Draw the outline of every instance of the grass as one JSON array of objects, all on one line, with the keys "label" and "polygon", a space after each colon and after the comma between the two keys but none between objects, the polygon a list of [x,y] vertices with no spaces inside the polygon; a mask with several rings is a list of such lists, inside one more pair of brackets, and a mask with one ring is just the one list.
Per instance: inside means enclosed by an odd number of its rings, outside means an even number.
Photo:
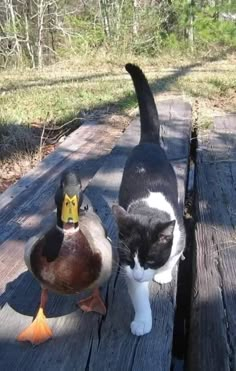
[{"label": "grass", "polygon": [[[1,106],[0,111],[1,122],[12,122],[28,124],[39,121],[43,122],[52,120],[56,123],[63,123],[67,118],[80,114],[78,112],[90,110],[96,107],[101,107],[113,102],[119,101],[127,92],[131,91],[131,81],[124,85],[121,79],[107,81],[102,77],[98,79],[90,79],[80,81],[80,76],[71,78],[71,81],[66,81],[55,79],[49,82],[45,81],[43,85],[30,87],[24,86],[23,87],[17,86],[18,80],[13,90],[7,86],[1,88],[6,92],[0,99]],[[27,81],[27,74],[24,80]]]},{"label": "grass", "polygon": [[[108,59],[101,64],[100,68],[95,64],[88,67],[71,62],[68,67],[60,64],[47,68],[42,72],[30,70],[5,72],[0,75],[0,121],[5,122],[25,124],[30,125],[36,122],[45,122],[64,123],[69,118],[77,116],[82,112],[114,105],[118,111],[125,113],[136,105],[136,100],[133,94],[133,87],[129,77],[123,68],[124,64],[116,64]],[[224,103],[226,110],[235,110],[235,100],[227,103],[225,98],[233,96],[236,85],[236,67],[227,60],[218,62],[207,62],[191,69],[185,74],[175,77],[175,73],[170,69],[170,61],[153,60],[135,60],[144,68],[151,82],[157,81],[157,93],[161,94],[166,91],[176,94],[186,95],[193,99],[197,98],[214,102]],[[171,65],[174,69],[183,68],[186,64],[186,60]],[[168,85],[164,78],[169,76]]]},{"label": "grass", "polygon": [[2,71],[0,75],[0,148],[1,154],[7,153],[5,158],[8,162],[10,156],[17,154],[24,155],[22,147],[26,147],[25,154],[32,157],[38,152],[40,133],[31,132],[32,127],[45,124],[56,125],[65,123],[76,117],[81,118],[91,114],[96,116],[116,113],[128,116],[137,106],[132,81],[124,69],[124,65],[128,60],[139,64],[145,72],[158,99],[164,98],[171,95],[178,95],[191,102],[193,107],[194,124],[198,125],[200,129],[210,128],[213,116],[227,112],[236,112],[236,66],[234,54],[223,56],[219,54],[219,57],[202,60],[197,63],[187,57],[178,57],[174,61],[172,57],[165,56],[150,59],[127,56],[123,61],[123,57],[118,60],[110,56],[89,59],[77,58],[67,61],[61,62],[40,71],[30,69]]}]

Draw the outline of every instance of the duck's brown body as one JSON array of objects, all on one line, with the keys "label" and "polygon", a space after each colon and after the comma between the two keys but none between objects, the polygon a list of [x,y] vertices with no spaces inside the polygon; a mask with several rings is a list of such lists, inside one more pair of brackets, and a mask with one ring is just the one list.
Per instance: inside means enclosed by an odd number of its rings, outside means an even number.
[{"label": "duck's brown body", "polygon": [[[31,255],[31,259],[30,260],[33,273],[44,287],[62,294],[72,294],[80,292],[91,286],[99,277],[101,271],[102,259],[100,252],[93,252],[90,248],[87,240],[80,230],[71,234],[66,234],[63,239],[59,248],[58,256],[51,260],[47,258],[47,236],[37,245]],[[61,233],[57,228],[49,232],[51,237],[55,236]]]},{"label": "duck's brown body", "polygon": [[49,226],[47,232],[41,231],[40,235],[31,238],[26,245],[25,252],[25,262],[28,268],[39,281],[42,287],[41,297],[39,309],[35,318],[31,324],[17,336],[18,341],[29,341],[34,344],[38,344],[47,340],[52,337],[52,331],[46,322],[46,318],[44,313],[47,301],[48,294],[48,290],[55,291],[61,294],[75,294],[88,289],[93,289],[90,296],[79,301],[78,305],[83,311],[88,312],[94,311],[103,315],[106,313],[106,308],[100,295],[99,290],[99,286],[109,279],[112,269],[112,248],[111,244],[107,238],[104,228],[100,219],[94,212],[81,210],[81,206],[83,198],[81,182],[78,173],[72,170],[69,170],[62,174],[60,185],[55,194],[55,202],[57,206],[57,221],[53,226]]},{"label": "duck's brown body", "polygon": [[28,267],[34,275],[40,282],[43,287],[61,294],[72,294],[80,292],[86,289],[90,289],[98,286],[108,279],[111,273],[112,265],[112,250],[110,242],[107,240],[104,229],[99,218],[95,213],[90,211],[81,213],[79,225],[79,229],[72,232],[63,232],[55,226],[41,238],[34,243],[34,242],[26,248],[25,260]]}]

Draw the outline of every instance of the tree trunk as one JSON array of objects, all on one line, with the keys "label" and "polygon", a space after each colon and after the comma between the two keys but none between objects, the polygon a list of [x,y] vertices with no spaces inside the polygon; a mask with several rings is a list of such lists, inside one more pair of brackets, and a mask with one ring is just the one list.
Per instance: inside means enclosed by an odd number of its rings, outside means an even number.
[{"label": "tree trunk", "polygon": [[26,44],[29,55],[31,59],[31,63],[33,68],[35,68],[35,61],[34,54],[32,48],[30,44],[29,27],[28,17],[25,11],[24,12],[25,26],[26,40]]},{"label": "tree trunk", "polygon": [[191,48],[192,52],[193,51],[194,41],[194,11],[193,13],[194,0],[188,0],[189,8],[189,16],[188,37]]},{"label": "tree trunk", "polygon": [[[54,32],[52,25],[52,16],[50,19],[51,11],[51,7],[49,3],[48,8],[49,23],[48,28],[49,26],[49,32],[51,40],[51,47],[54,52],[55,52],[55,47]],[[55,13],[56,15],[56,10]]]},{"label": "tree trunk", "polygon": [[107,4],[106,0],[99,0],[100,11],[103,24],[104,30],[104,31],[107,37],[110,38],[111,34],[110,29],[109,14],[108,16]]},{"label": "tree trunk", "polygon": [[38,7],[38,43],[37,41],[38,47],[38,68],[42,68],[43,64],[43,35],[44,17],[44,0],[39,0]]},{"label": "tree trunk", "polygon": [[137,15],[138,11],[137,10],[138,4],[138,0],[133,0],[133,34],[136,35],[138,34],[138,22]]},{"label": "tree trunk", "polygon": [[120,32],[121,26],[120,28],[121,24],[123,11],[124,1],[126,0],[121,0],[120,6],[117,0],[116,5],[116,14],[113,16],[116,16],[116,31],[117,37],[116,35],[117,41],[120,37]]},{"label": "tree trunk", "polygon": [[19,42],[17,33],[16,20],[15,12],[13,6],[12,0],[7,0],[7,3],[10,15],[10,18],[13,30],[14,36],[15,46],[18,62],[19,65],[21,58],[21,50]]}]

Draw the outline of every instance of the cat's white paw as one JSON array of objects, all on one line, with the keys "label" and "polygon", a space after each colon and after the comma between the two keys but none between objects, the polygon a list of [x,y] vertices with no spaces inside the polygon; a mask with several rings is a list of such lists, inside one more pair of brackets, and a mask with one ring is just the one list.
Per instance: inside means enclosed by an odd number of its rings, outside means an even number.
[{"label": "cat's white paw", "polygon": [[131,330],[132,334],[138,336],[142,336],[150,332],[152,328],[152,317],[150,316],[145,318],[133,319],[135,320],[131,322]]},{"label": "cat's white paw", "polygon": [[163,284],[171,282],[172,278],[172,274],[171,271],[165,271],[167,272],[157,273],[156,273],[154,277],[154,281],[160,284]]}]

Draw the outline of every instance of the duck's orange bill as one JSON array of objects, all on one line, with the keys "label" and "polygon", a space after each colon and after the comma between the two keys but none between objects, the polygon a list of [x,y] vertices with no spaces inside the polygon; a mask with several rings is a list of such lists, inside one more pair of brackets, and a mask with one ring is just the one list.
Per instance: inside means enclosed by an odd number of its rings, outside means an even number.
[{"label": "duck's orange bill", "polygon": [[61,219],[63,223],[77,223],[79,220],[79,212],[78,207],[79,197],[76,195],[70,198],[66,193],[63,202],[61,215]]},{"label": "duck's orange bill", "polygon": [[52,331],[48,325],[42,308],[40,308],[38,312],[36,317],[29,327],[26,328],[23,332],[18,335],[17,340],[20,341],[30,341],[33,345],[37,345],[46,341],[52,337],[53,336]]}]

